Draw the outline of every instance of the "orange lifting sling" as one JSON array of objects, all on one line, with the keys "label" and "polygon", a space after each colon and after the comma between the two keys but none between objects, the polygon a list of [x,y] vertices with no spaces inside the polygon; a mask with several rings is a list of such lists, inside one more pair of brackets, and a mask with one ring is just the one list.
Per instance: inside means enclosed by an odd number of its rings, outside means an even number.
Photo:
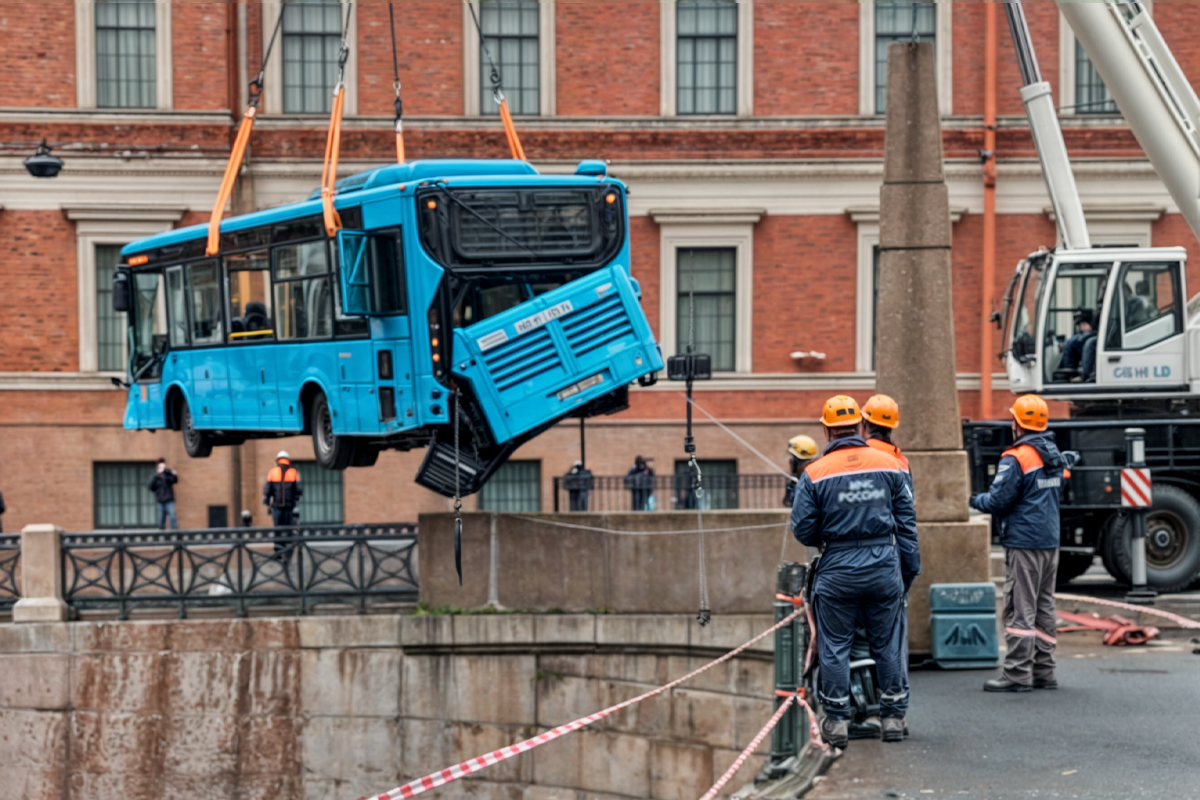
[{"label": "orange lifting sling", "polygon": [[493,90],[493,97],[498,106],[508,144],[513,158],[523,161],[527,160],[513,121],[506,99],[501,89],[501,79],[499,71],[488,49],[479,19],[475,11],[474,3],[467,3],[478,34],[482,50],[488,62],[490,69],[490,79]]},{"label": "orange lifting sling", "polygon": [[349,51],[348,45],[345,37],[353,4],[347,4],[346,18],[342,28],[342,41],[339,55],[337,80],[335,87],[327,138],[321,184],[321,194],[324,226],[328,237],[333,238],[342,227],[340,216],[334,208],[333,203],[336,182],[345,94],[344,73]]},{"label": "orange lifting sling", "polygon": [[259,73],[249,85],[249,94],[248,105],[242,119],[232,147],[229,159],[210,218],[206,248],[206,256],[213,256],[218,253],[220,225],[225,207],[230,197],[244,158],[246,149],[254,124],[263,87],[265,67],[271,53],[282,24],[285,9],[281,7],[279,17],[264,55]]}]

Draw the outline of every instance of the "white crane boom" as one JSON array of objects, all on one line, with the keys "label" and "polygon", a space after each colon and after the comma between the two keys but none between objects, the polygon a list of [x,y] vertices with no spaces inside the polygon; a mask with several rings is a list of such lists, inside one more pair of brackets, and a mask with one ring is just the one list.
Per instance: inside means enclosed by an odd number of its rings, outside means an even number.
[{"label": "white crane boom", "polygon": [[1200,238],[1200,101],[1143,4],[1136,2],[1059,2],[1058,6],[1100,75],[1136,138],[1193,232]]},{"label": "white crane boom", "polygon": [[1019,89],[1030,123],[1031,131],[1063,244],[1068,249],[1086,249],[1092,247],[1086,221],[1052,95],[1050,84],[1042,79],[1022,5],[1019,1],[1005,3],[1006,14],[1024,85]]}]

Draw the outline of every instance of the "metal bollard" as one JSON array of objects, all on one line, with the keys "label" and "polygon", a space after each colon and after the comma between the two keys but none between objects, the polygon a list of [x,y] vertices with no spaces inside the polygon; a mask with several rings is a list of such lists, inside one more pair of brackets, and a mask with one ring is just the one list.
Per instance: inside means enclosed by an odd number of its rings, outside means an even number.
[{"label": "metal bollard", "polygon": [[[776,710],[783,703],[786,696],[795,693],[801,684],[805,648],[807,644],[807,627],[805,619],[801,617],[775,631],[774,669],[776,694],[775,703]],[[807,718],[799,707],[793,706],[785,714],[773,731],[771,752],[767,763],[756,777],[756,784],[785,777],[796,765],[799,753],[808,736]],[[807,571],[807,566],[793,562],[779,564],[777,571],[776,594],[774,605],[774,619],[777,624],[797,608],[789,599],[803,595]]]},{"label": "metal bollard", "polygon": [[[1148,586],[1146,568],[1146,516],[1149,509],[1143,505],[1131,505],[1129,510],[1132,526],[1131,548],[1132,562],[1131,590],[1126,594],[1126,600],[1132,603],[1152,605],[1157,593],[1153,588]],[[1141,469],[1145,467],[1145,430],[1141,428],[1126,428],[1125,432],[1127,452],[1126,467],[1130,469]],[[1123,488],[1123,503],[1125,493]]]}]

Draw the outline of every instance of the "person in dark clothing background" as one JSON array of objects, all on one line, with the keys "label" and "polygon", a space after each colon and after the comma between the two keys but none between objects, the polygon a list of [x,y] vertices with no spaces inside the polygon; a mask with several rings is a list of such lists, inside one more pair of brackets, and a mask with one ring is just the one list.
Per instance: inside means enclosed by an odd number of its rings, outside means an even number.
[{"label": "person in dark clothing background", "polygon": [[654,460],[639,455],[635,457],[635,462],[626,475],[624,480],[626,487],[631,491],[631,507],[633,511],[646,511],[655,486],[655,473],[649,462]]},{"label": "person in dark clothing background", "polygon": [[586,469],[582,461],[576,461],[569,472],[564,476],[562,483],[569,496],[569,511],[587,511],[589,506],[589,493],[594,487],[594,479],[591,471]]},{"label": "person in dark clothing background", "polygon": [[158,527],[165,530],[169,519],[171,529],[178,530],[175,498],[173,486],[178,482],[177,474],[166,466],[165,459],[159,458],[156,467],[156,473],[149,484],[148,488],[155,496],[158,507]]},{"label": "person in dark clothing background", "polygon": [[1012,406],[1014,445],[1002,454],[990,491],[970,497],[970,507],[1000,518],[1006,570],[1004,616],[1007,651],[1002,676],[985,682],[985,692],[1027,692],[1033,689],[1058,689],[1055,672],[1056,616],[1054,593],[1061,540],[1059,508],[1064,479],[1069,477],[1069,461],[1057,447],[1053,433],[1048,432],[1048,405],[1037,395],[1023,395]]},{"label": "person in dark clothing background", "polygon": [[295,508],[303,493],[303,488],[298,470],[292,465],[287,451],[282,451],[277,454],[275,467],[270,470],[263,490],[263,504],[271,510],[275,526],[282,527],[293,525]]}]

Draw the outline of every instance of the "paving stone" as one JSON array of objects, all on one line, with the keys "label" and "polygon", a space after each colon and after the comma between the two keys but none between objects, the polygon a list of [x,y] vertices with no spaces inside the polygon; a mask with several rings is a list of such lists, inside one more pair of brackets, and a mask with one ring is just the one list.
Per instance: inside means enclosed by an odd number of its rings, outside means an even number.
[{"label": "paving stone", "polygon": [[223,774],[235,774],[238,762],[237,718],[230,716],[201,715],[168,717],[162,720],[162,750],[158,765],[164,773],[191,776],[215,776]]},{"label": "paving stone", "polygon": [[646,738],[620,733],[585,729],[534,750],[534,773],[536,782],[540,784],[577,787],[585,791],[619,794],[639,798],[649,796],[650,788],[649,766],[650,744]]},{"label": "paving stone", "polygon": [[217,650],[209,652],[172,652],[164,655],[163,661],[165,673],[164,684],[166,699],[164,711],[170,714],[236,714],[239,691],[237,678],[239,663],[246,655]]},{"label": "paving stone", "polygon": [[398,649],[319,649],[303,651],[301,655],[301,677],[300,708],[302,713],[309,715],[350,716],[377,716],[394,717],[400,715],[400,688],[402,652]]},{"label": "paving stone", "polygon": [[673,693],[673,733],[677,740],[706,744],[715,747],[735,748],[734,726],[730,723],[735,721],[735,697],[725,694],[677,688]]},{"label": "paving stone", "polygon": [[72,635],[70,623],[42,623],[0,624],[0,653],[68,653],[71,648]]},{"label": "paving stone", "polygon": [[401,616],[390,615],[357,615],[353,616],[305,617],[297,621],[298,640],[301,648],[395,647],[401,644]]},{"label": "paving stone", "polygon": [[381,792],[395,787],[401,782],[399,725],[397,721],[379,718],[348,718],[314,717],[305,720],[301,733],[301,756],[306,778],[326,778],[349,782],[362,787],[367,792]]},{"label": "paving stone", "polygon": [[535,640],[540,644],[589,644],[596,642],[596,625],[597,615],[589,614],[541,614],[533,616],[535,631]]},{"label": "paving stone", "polygon": [[509,615],[472,615],[452,617],[452,634],[456,646],[489,645],[500,645],[509,646],[528,645],[534,643],[534,624],[532,615]]},{"label": "paving stone", "polygon": [[73,708],[82,710],[113,711],[148,714],[162,713],[165,694],[163,656],[159,653],[97,653],[77,656],[72,660],[71,703]]},{"label": "paving stone", "polygon": [[596,642],[602,645],[650,645],[686,646],[689,640],[688,625],[690,620],[683,616],[629,615],[602,615],[597,617],[597,627]]},{"label": "paving stone", "polygon": [[71,718],[69,767],[73,770],[86,773],[139,774],[151,774],[157,771],[161,762],[163,741],[163,717],[156,715],[140,715],[121,713],[76,712]]},{"label": "paving stone", "polygon": [[167,648],[169,629],[172,623],[156,621],[134,622],[130,621],[111,622],[75,623],[73,650],[78,653],[97,652],[158,652]]},{"label": "paving stone", "polygon": [[68,706],[70,697],[69,684],[70,663],[68,654],[30,653],[20,655],[0,656],[0,707],[65,710]]},{"label": "paving stone", "polygon": [[693,800],[702,796],[713,783],[713,757],[711,748],[703,745],[691,745],[657,741],[652,743],[650,753],[651,775],[651,797],[657,800]]}]

